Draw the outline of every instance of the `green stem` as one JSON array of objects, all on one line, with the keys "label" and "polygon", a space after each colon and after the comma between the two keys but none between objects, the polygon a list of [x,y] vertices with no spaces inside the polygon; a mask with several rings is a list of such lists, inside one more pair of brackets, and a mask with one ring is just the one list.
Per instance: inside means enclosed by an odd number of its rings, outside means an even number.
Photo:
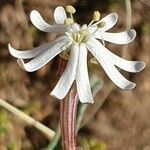
[{"label": "green stem", "polygon": [[59,125],[56,131],[56,133],[51,143],[48,145],[47,150],[54,150],[57,145],[58,145],[60,137],[61,131],[60,132],[60,127]]}]

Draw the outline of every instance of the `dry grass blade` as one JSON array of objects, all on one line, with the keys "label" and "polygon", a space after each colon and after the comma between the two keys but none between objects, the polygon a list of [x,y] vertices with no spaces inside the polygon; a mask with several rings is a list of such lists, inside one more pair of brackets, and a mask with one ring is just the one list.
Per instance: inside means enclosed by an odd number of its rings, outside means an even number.
[{"label": "dry grass blade", "polygon": [[44,125],[33,118],[24,113],[15,107],[11,105],[4,100],[0,98],[0,106],[4,107],[4,108],[20,118],[21,119],[25,121],[27,123],[33,126],[42,132],[48,139],[48,140],[52,140],[53,136],[54,138],[55,133],[54,131]]}]

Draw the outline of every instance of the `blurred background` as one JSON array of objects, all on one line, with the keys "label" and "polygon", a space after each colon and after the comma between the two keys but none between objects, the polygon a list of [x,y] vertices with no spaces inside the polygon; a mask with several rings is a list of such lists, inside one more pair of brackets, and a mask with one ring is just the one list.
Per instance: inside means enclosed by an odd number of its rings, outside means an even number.
[{"label": "blurred background", "polygon": [[[24,71],[17,65],[16,60],[9,53],[7,46],[9,42],[17,49],[29,49],[56,38],[56,33],[50,34],[41,32],[32,25],[29,19],[29,14],[33,9],[38,10],[46,21],[51,24],[54,24],[53,14],[54,8],[60,5],[63,6],[70,4],[76,8],[77,12],[75,16],[77,22],[82,24],[90,22],[94,10],[99,10],[103,17],[112,12],[117,12],[119,16],[119,19],[116,25],[111,31],[116,32],[122,31],[126,29],[130,21],[128,17],[128,9],[126,12],[126,5],[125,0],[41,0],[0,0],[0,97],[19,109],[28,114],[37,120],[48,126],[54,130],[57,128],[59,121],[59,101],[48,95],[58,81],[56,75],[58,67],[59,56],[54,59],[40,70],[33,73],[28,73]],[[103,81],[103,86],[101,91],[96,95],[94,104],[89,106],[88,107],[83,120],[81,129],[78,135],[78,143],[86,150],[101,150],[105,149],[112,150],[150,150],[150,49],[149,51],[150,43],[150,0],[131,0],[132,14],[132,23],[131,27],[137,31],[137,37],[128,47],[105,43],[108,49],[121,56],[127,48],[127,52],[125,58],[132,60],[144,60],[147,65],[143,72],[136,74],[129,74],[122,72],[129,80],[138,83],[135,89],[131,91],[124,91],[114,86],[105,74],[100,65],[89,64],[89,70],[91,77],[94,73],[96,77]],[[10,113],[0,106],[0,150],[39,150],[48,146],[49,142],[37,129],[28,125],[19,118]]]}]

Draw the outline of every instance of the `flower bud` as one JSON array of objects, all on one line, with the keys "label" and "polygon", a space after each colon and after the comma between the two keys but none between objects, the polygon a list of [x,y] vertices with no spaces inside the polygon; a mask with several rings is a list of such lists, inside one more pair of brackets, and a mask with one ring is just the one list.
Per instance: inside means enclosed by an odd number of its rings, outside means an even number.
[{"label": "flower bud", "polygon": [[94,21],[99,21],[100,20],[100,16],[101,16],[99,12],[98,11],[94,11],[93,18]]},{"label": "flower bud", "polygon": [[66,11],[69,13],[74,14],[76,11],[74,7],[70,5],[66,6]]}]

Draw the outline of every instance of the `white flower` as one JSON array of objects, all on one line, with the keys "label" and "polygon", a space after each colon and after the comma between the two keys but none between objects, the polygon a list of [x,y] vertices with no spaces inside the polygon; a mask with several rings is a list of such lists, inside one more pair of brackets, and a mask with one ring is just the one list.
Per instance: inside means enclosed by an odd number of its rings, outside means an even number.
[{"label": "white flower", "polygon": [[[131,29],[131,30],[118,33],[110,33],[106,31],[113,27],[116,23],[118,19],[118,15],[116,13],[112,13],[100,20],[100,15],[98,11],[94,12],[93,19],[89,25],[83,25],[82,27],[76,23],[74,23],[73,14],[75,10],[72,6],[67,6],[66,10],[60,6],[55,9],[54,16],[55,21],[57,25],[50,25],[43,20],[41,16],[37,11],[33,10],[30,15],[31,21],[39,30],[46,32],[54,32],[62,34],[59,38],[49,43],[45,44],[33,49],[24,51],[19,51],[11,47],[9,43],[9,50],[12,55],[18,59],[18,63],[20,67],[29,72],[35,71],[39,69],[46,64],[56,56],[62,52],[67,52],[64,50],[70,49],[69,58],[66,68],[57,84],[51,93],[51,94],[59,99],[63,99],[67,94],[71,87],[74,81],[76,82],[77,90],[79,98],[82,103],[93,103],[93,99],[90,86],[87,65],[87,55],[89,50],[101,65],[110,79],[119,87],[123,89],[129,90],[134,88],[136,84],[125,79],[121,74],[116,67],[120,68],[128,72],[133,72],[133,73],[141,71],[145,67],[145,63],[141,61],[129,61],[122,58],[114,54],[105,47],[105,41],[117,44],[127,44],[134,40],[136,36],[135,30]],[[28,62],[24,63],[23,59],[33,59]],[[66,18],[69,13],[70,18]]]}]

